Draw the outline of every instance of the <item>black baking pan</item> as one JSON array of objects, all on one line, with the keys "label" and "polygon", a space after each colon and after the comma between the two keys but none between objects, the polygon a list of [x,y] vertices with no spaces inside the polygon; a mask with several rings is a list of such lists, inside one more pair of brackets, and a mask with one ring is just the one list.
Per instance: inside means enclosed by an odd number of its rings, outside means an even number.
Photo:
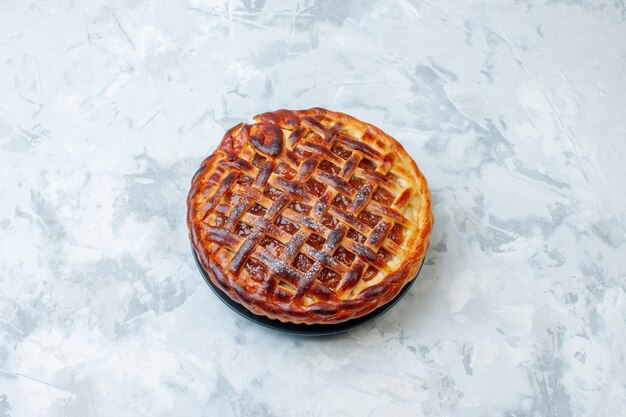
[{"label": "black baking pan", "polygon": [[397,296],[387,303],[379,307],[366,315],[343,322],[331,324],[306,324],[284,323],[261,315],[257,315],[251,312],[240,304],[234,301],[217,286],[211,280],[208,274],[202,266],[192,246],[192,252],[197,266],[208,285],[218,297],[222,301],[233,310],[242,316],[262,326],[281,332],[306,336],[323,336],[335,334],[347,331],[362,325],[376,318],[388,310],[400,300],[405,295],[416,280],[419,274],[419,270],[415,278],[405,285]]}]

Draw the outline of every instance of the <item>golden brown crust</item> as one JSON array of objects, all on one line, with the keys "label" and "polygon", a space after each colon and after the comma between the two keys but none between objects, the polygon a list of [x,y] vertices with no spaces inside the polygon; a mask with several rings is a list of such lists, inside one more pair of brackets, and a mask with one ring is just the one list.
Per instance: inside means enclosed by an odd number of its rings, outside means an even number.
[{"label": "golden brown crust", "polygon": [[213,282],[234,300],[255,313],[285,322],[304,323],[337,323],[364,315],[393,299],[418,271],[428,247],[432,224],[431,197],[425,179],[411,158],[397,141],[377,128],[345,114],[318,108],[299,111],[280,110],[255,116],[253,124],[238,124],[227,132],[215,152],[203,162],[193,179],[188,198],[188,226],[193,247],[201,263]]}]

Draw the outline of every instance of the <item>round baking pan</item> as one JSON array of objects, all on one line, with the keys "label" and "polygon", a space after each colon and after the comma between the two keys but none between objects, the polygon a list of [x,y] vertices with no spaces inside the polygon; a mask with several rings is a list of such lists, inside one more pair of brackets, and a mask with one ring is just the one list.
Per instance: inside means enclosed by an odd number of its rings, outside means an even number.
[{"label": "round baking pan", "polygon": [[379,307],[366,315],[343,322],[331,324],[306,324],[284,323],[261,315],[257,315],[251,312],[240,304],[234,301],[217,286],[211,280],[208,274],[202,266],[192,246],[192,252],[197,266],[206,282],[216,295],[227,305],[233,310],[242,316],[262,326],[275,330],[286,333],[308,336],[322,336],[340,333],[355,328],[368,322],[379,316],[388,310],[400,300],[405,295],[416,280],[417,276],[421,269],[421,265],[415,278],[405,285],[397,296],[387,303]]}]

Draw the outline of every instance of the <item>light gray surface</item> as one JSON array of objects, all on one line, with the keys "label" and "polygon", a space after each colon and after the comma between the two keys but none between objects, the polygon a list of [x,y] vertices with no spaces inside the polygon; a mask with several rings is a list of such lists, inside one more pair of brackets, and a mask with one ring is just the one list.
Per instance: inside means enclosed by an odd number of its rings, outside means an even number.
[{"label": "light gray surface", "polygon": [[[423,416],[621,416],[626,408],[626,167],[626,9],[622,1],[475,2],[427,1],[287,2],[252,0],[207,4],[184,1],[98,1],[0,1],[0,416]],[[201,279],[191,258],[185,223],[185,198],[193,172],[230,126],[265,110],[317,106],[343,111],[379,126],[402,142],[428,178],[433,192],[435,223],[427,265],[407,297],[385,316],[362,328],[337,337],[316,340],[276,334],[241,319],[218,301]]]}]

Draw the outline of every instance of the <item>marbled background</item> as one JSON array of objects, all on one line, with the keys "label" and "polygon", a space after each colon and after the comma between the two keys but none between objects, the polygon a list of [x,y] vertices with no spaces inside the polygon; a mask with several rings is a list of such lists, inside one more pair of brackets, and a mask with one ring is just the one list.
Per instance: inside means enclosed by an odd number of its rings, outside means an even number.
[{"label": "marbled background", "polygon": [[[623,0],[521,1],[222,1],[206,3],[184,0],[0,1],[0,416],[292,416],[623,416],[626,405],[626,10]],[[315,106],[344,111],[380,126],[404,144],[428,178],[433,192],[436,223],[426,266],[407,297],[376,322],[337,337],[310,339],[277,334],[241,319],[219,302],[203,281],[191,258],[185,222],[185,199],[192,174],[229,127],[257,113],[278,108],[306,108]]]}]

